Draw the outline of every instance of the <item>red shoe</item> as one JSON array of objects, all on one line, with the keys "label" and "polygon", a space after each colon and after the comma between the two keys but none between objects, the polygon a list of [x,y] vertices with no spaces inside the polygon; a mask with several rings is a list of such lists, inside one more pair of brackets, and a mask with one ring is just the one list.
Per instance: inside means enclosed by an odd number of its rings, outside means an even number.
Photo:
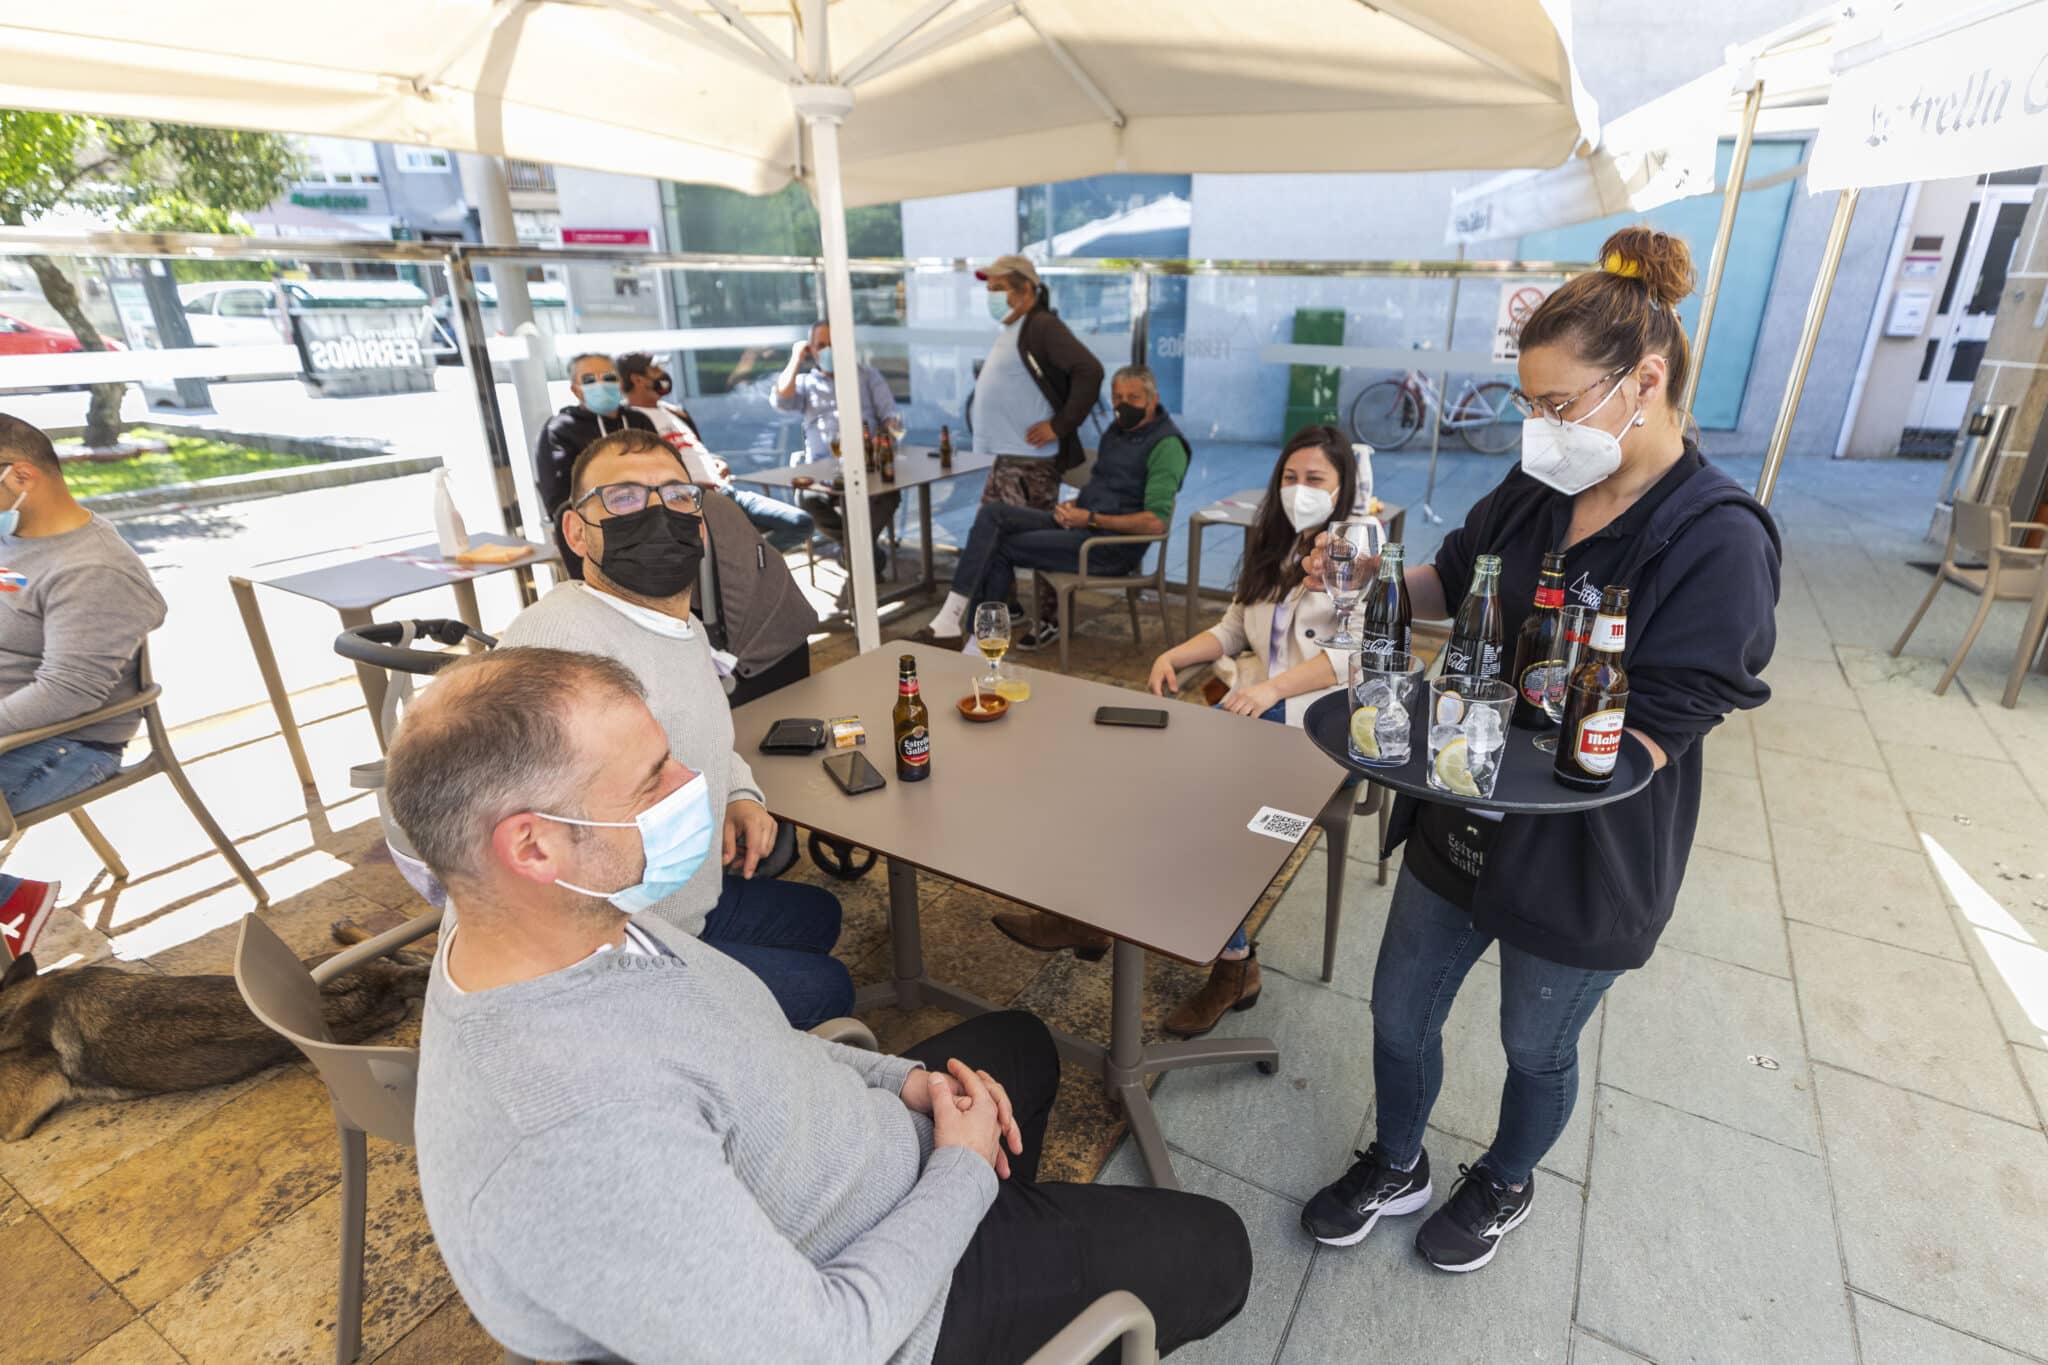
[{"label": "red shoe", "polygon": [[23,880],[0,907],[0,956],[0,963],[9,962],[32,951],[57,900],[60,890],[60,883]]}]

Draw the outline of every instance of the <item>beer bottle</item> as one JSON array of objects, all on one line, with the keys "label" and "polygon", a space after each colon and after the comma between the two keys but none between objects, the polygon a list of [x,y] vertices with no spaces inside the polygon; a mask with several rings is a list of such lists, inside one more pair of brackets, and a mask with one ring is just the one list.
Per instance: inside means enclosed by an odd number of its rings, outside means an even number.
[{"label": "beer bottle", "polygon": [[899,657],[899,698],[894,709],[893,720],[896,770],[900,782],[924,781],[930,774],[930,719],[927,707],[921,698],[914,654],[904,654]]},{"label": "beer bottle", "polygon": [[864,421],[862,425],[862,443],[864,452],[865,468],[870,475],[876,474],[878,468],[876,449],[869,423]]},{"label": "beer bottle", "polygon": [[1504,632],[1498,589],[1501,561],[1497,555],[1478,555],[1474,566],[1475,578],[1457,613],[1450,639],[1445,648],[1443,675],[1462,675],[1495,679],[1501,675]]},{"label": "beer bottle", "polygon": [[880,446],[880,470],[882,481],[893,484],[895,480],[895,442],[886,422],[882,427],[878,439]]},{"label": "beer bottle", "polygon": [[938,458],[940,467],[943,471],[952,469],[954,451],[951,439],[949,426],[942,426],[941,435],[938,447]]},{"label": "beer bottle", "polygon": [[1376,657],[1378,663],[1384,666],[1390,653],[1409,652],[1411,639],[1412,603],[1405,590],[1404,572],[1405,548],[1400,542],[1383,545],[1378,575],[1367,591],[1358,632],[1362,652]]},{"label": "beer bottle", "polygon": [[1512,725],[1525,729],[1546,729],[1551,722],[1544,706],[1545,689],[1551,685],[1552,670],[1562,670],[1565,645],[1561,632],[1564,597],[1564,555],[1562,551],[1545,552],[1534,597],[1534,607],[1519,631],[1512,680],[1519,691],[1513,708]]},{"label": "beer bottle", "polygon": [[1583,657],[1569,680],[1553,772],[1560,784],[1587,790],[1600,790],[1610,783],[1621,745],[1629,683],[1622,664],[1629,589],[1615,585],[1606,586]]}]

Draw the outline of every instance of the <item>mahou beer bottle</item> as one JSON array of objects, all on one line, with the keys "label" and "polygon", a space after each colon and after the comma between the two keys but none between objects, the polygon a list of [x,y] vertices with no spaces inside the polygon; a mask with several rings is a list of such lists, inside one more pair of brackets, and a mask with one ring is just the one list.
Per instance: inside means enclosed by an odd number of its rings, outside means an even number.
[{"label": "mahou beer bottle", "polygon": [[930,721],[928,709],[921,697],[914,655],[906,654],[899,657],[899,698],[893,713],[894,743],[898,781],[912,782],[925,780],[930,774]]},{"label": "mahou beer bottle", "polygon": [[1544,708],[1544,693],[1554,670],[1562,670],[1564,652],[1561,610],[1565,599],[1563,551],[1544,553],[1531,614],[1525,620],[1519,633],[1512,677],[1518,692],[1513,711],[1512,725],[1526,729],[1545,729],[1552,723]]},{"label": "mahou beer bottle", "polygon": [[1498,590],[1501,561],[1497,555],[1479,555],[1475,561],[1473,582],[1457,613],[1451,637],[1444,651],[1443,675],[1462,675],[1483,678],[1498,678],[1502,671],[1504,630]]},{"label": "mahou beer bottle", "polygon": [[1390,653],[1410,651],[1412,604],[1405,590],[1404,572],[1405,550],[1400,542],[1383,545],[1378,575],[1368,589],[1358,631],[1361,651],[1372,656],[1384,667]]},{"label": "mahou beer bottle", "polygon": [[1586,790],[1600,790],[1610,783],[1621,745],[1629,683],[1622,664],[1630,592],[1626,587],[1606,586],[1583,657],[1569,681],[1553,773],[1562,784]]}]

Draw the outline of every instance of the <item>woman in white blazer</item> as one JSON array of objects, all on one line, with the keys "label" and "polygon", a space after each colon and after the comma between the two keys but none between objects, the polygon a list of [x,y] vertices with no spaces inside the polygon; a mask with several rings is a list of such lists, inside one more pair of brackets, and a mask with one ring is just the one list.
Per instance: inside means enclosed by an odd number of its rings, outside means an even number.
[{"label": "woman in white blazer", "polygon": [[[1302,562],[1329,522],[1352,517],[1358,493],[1357,468],[1350,440],[1331,425],[1310,425],[1293,434],[1282,451],[1246,540],[1233,600],[1220,623],[1159,655],[1154,661],[1148,686],[1157,697],[1177,692],[1179,671],[1211,662],[1232,689],[1218,705],[1236,714],[1300,726],[1309,703],[1344,682],[1344,652],[1324,647],[1337,630],[1336,616],[1325,593],[1304,587]],[[1208,1033],[1227,1011],[1252,1008],[1262,988],[1256,952],[1241,927],[1213,966],[1210,981],[1167,1016],[1166,1030],[1186,1038]]]}]

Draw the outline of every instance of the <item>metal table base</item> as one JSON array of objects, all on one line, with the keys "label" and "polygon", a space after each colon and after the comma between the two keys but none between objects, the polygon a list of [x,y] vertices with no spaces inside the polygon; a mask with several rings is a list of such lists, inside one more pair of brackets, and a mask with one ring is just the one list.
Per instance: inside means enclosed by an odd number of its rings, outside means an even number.
[{"label": "metal table base", "polygon": [[[1100,1072],[1108,1097],[1123,1108],[1151,1182],[1159,1188],[1180,1189],[1146,1082],[1150,1076],[1169,1070],[1230,1063],[1252,1063],[1268,1076],[1278,1070],[1277,1044],[1264,1037],[1208,1039],[1146,1045],[1142,1013],[1146,963],[1145,949],[1118,939],[1113,948],[1111,1043],[1107,1046],[1055,1030],[1053,1035],[1062,1059]],[[888,1004],[907,1010],[931,1003],[969,1016],[1001,1008],[974,995],[933,980],[924,970],[916,872],[911,865],[887,858],[893,979],[863,988],[856,993],[856,1012]]]}]

